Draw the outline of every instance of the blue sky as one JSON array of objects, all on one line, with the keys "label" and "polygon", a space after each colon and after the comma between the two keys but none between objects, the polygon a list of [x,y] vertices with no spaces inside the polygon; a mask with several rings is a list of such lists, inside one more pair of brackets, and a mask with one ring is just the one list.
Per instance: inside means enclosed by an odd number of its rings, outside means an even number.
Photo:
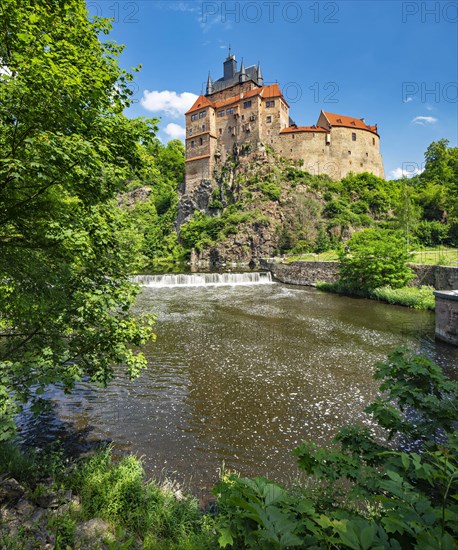
[{"label": "blue sky", "polygon": [[362,118],[369,124],[378,124],[387,179],[400,176],[403,170],[411,173],[422,168],[424,151],[432,141],[446,137],[452,146],[457,146],[458,128],[457,82],[458,78],[458,1],[286,1],[219,1],[98,0],[87,2],[90,13],[115,18],[111,38],[126,46],[121,65],[128,68],[142,64],[142,69],[132,86],[135,101],[127,115],[161,118],[159,136],[163,141],[184,135],[184,113],[204,87],[209,69],[214,80],[222,76],[222,66],[230,43],[239,63],[243,56],[246,66],[260,62],[266,83],[278,81],[290,106],[290,114],[298,125],[310,125],[315,123],[321,110]]}]

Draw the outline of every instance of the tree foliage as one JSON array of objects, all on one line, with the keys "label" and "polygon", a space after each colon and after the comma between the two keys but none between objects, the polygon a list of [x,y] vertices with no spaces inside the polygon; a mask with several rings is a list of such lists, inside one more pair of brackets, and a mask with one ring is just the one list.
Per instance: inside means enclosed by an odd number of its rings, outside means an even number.
[{"label": "tree foliage", "polygon": [[6,0],[0,6],[0,201],[0,312],[1,336],[0,359],[0,415],[2,419],[0,439],[10,436],[12,427],[11,416],[20,404],[30,400],[37,405],[47,384],[59,383],[67,390],[85,375],[101,383],[107,383],[113,374],[113,364],[125,364],[128,375],[134,377],[145,364],[144,357],[131,349],[151,337],[151,319],[141,323],[128,312],[137,292],[127,279],[132,263],[129,247],[124,246],[126,226],[114,200],[132,173],[142,168],[139,141],[146,145],[154,135],[155,124],[140,119],[130,120],[122,114],[129,101],[128,83],[132,76],[119,68],[117,59],[123,48],[110,41],[100,41],[111,30],[108,21],[97,18],[90,22],[84,0],[44,0],[33,2]]},{"label": "tree foliage", "polygon": [[405,286],[408,281],[413,278],[413,272],[407,265],[408,256],[405,239],[401,233],[378,229],[367,229],[353,235],[340,255],[340,281],[349,288],[368,291],[385,286],[389,286],[393,288],[399,288]]}]

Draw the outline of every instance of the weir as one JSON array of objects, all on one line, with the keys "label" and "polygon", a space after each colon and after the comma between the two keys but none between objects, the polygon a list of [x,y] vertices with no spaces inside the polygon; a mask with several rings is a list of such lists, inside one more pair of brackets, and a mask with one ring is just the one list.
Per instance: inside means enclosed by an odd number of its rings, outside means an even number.
[{"label": "weir", "polygon": [[271,272],[248,272],[246,273],[202,273],[180,274],[146,275],[138,275],[133,277],[132,281],[146,287],[175,287],[180,286],[187,287],[248,285],[273,284]]}]

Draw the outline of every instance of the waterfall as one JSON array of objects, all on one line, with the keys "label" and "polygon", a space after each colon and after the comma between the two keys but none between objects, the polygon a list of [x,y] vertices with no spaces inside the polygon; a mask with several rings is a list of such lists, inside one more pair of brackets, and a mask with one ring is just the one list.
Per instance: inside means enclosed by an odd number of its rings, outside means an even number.
[{"label": "waterfall", "polygon": [[234,285],[249,285],[272,284],[271,272],[248,272],[246,273],[201,273],[179,274],[149,275],[138,275],[133,277],[132,281],[147,287],[175,287],[179,286],[190,287],[213,286]]}]

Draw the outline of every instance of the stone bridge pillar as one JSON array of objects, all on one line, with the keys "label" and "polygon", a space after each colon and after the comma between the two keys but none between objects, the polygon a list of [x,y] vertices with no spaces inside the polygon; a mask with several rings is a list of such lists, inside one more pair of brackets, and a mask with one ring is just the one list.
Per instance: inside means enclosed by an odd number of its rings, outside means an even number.
[{"label": "stone bridge pillar", "polygon": [[436,337],[453,345],[458,346],[458,290],[448,290],[446,291],[435,291],[435,333]]}]

